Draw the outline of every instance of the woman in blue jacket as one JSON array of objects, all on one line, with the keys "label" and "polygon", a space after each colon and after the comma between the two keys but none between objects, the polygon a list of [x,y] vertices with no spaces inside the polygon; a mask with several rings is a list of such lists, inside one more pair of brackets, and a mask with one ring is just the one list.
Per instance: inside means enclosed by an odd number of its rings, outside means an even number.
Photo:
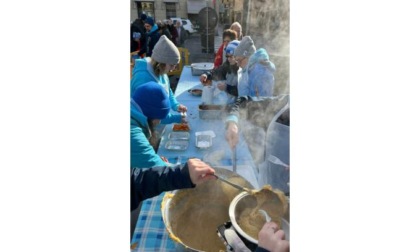
[{"label": "woman in blue jacket", "polygon": [[[186,106],[178,103],[170,87],[170,82],[167,73],[173,70],[179,62],[180,58],[180,54],[178,48],[164,35],[160,37],[151,56],[141,59],[136,59],[130,86],[131,98],[138,87],[148,82],[153,81],[159,83],[165,90],[169,99],[170,107],[173,111],[186,112],[187,110]],[[166,124],[183,122],[182,118],[180,114],[168,114],[168,116],[162,120],[161,124]]]}]

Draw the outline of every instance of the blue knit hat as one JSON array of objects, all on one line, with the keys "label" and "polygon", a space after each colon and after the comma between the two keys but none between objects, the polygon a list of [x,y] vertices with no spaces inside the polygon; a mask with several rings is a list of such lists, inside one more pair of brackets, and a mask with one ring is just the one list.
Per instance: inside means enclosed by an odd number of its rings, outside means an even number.
[{"label": "blue knit hat", "polygon": [[235,40],[231,41],[226,47],[225,50],[226,54],[228,54],[233,55],[235,50],[239,44],[241,42],[237,40]]},{"label": "blue knit hat", "polygon": [[168,94],[164,88],[159,84],[155,82],[151,81],[139,86],[135,91],[132,98],[140,107],[144,115],[149,119],[164,119],[168,114],[170,110],[170,103]]},{"label": "blue knit hat", "polygon": [[152,17],[147,17],[145,21],[144,22],[152,26],[154,26],[155,22],[154,24],[154,21]]}]

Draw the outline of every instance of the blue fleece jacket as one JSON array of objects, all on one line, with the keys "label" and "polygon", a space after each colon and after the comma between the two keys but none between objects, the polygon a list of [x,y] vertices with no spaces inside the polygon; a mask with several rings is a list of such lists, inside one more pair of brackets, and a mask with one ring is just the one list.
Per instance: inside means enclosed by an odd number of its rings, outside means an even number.
[{"label": "blue fleece jacket", "polygon": [[244,69],[240,69],[239,71],[248,72],[248,82],[246,83],[239,81],[238,90],[239,96],[250,96],[254,97],[263,96],[273,96],[274,82],[274,73],[276,69],[274,64],[270,60],[269,62],[269,57],[265,49],[260,48],[251,56],[247,65]]},{"label": "blue fleece jacket", "polygon": [[147,117],[143,113],[138,105],[132,100],[131,101],[130,114],[131,118],[130,131],[130,139],[131,141],[130,146],[131,156],[130,154],[131,167],[148,168],[158,166],[167,166],[168,164],[161,159],[159,155],[157,155],[155,151],[151,145],[148,140],[150,137],[150,129],[147,122]]},{"label": "blue fleece jacket", "polygon": [[[153,68],[151,62],[151,58],[145,58],[141,59],[136,59],[135,66],[133,70],[133,75],[131,80],[130,97],[134,94],[135,90],[141,85],[151,81],[154,81],[162,85],[167,92],[169,97],[171,109],[174,111],[178,110],[179,103],[176,99],[170,87],[170,82],[168,77],[166,74],[157,76],[154,73]],[[173,114],[169,113],[165,119],[161,120],[161,124],[180,123],[182,119],[180,114]]]}]

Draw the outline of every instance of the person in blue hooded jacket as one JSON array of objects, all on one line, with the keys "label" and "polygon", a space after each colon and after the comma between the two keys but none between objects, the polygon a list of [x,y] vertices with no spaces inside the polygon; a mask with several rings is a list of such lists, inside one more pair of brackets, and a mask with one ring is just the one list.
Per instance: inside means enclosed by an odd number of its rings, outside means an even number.
[{"label": "person in blue hooded jacket", "polygon": [[[180,54],[178,48],[163,34],[156,45],[151,57],[148,57],[136,60],[130,85],[131,97],[133,95],[138,87],[148,82],[153,81],[158,83],[163,86],[168,96],[170,104],[170,108],[174,111],[181,112],[187,112],[187,107],[179,103],[176,99],[170,87],[170,82],[167,73],[173,70],[179,62],[180,58]],[[160,122],[163,124],[177,123],[184,122],[183,117],[179,114],[174,114],[168,113],[167,117]]]},{"label": "person in blue hooded jacket", "polygon": [[254,97],[265,96],[273,96],[274,84],[274,73],[276,69],[274,64],[269,60],[269,56],[264,48],[256,49],[253,41],[250,36],[245,36],[241,41],[236,49],[235,48],[234,55],[235,59],[240,68],[238,71],[238,96],[250,96]]},{"label": "person in blue hooded jacket", "polygon": [[144,44],[142,45],[139,54],[141,55],[145,53],[146,57],[150,57],[154,48],[160,37],[160,33],[158,31],[158,27],[155,23],[152,17],[147,17],[145,21],[144,22],[144,26],[146,30],[146,40]]},{"label": "person in blue hooded jacket", "polygon": [[130,113],[131,121],[130,125],[131,149],[131,166],[134,167],[143,168],[168,165],[155,151],[149,140],[153,136],[155,127],[159,124],[162,119],[166,117],[170,110],[170,102],[165,90],[162,86],[155,82],[148,82],[138,88],[131,99]]}]

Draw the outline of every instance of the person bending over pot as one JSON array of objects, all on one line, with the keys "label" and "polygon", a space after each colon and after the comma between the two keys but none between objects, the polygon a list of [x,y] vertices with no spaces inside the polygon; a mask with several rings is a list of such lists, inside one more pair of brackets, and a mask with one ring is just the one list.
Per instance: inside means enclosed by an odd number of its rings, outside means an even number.
[{"label": "person bending over pot", "polygon": [[139,86],[139,88],[135,90],[130,102],[130,114],[131,120],[130,125],[131,151],[131,166],[133,167],[144,168],[158,166],[164,166],[168,164],[154,151],[152,139],[155,139],[155,129],[162,119],[167,118],[170,110],[170,100],[164,87],[156,82],[151,81]]},{"label": "person bending over pot", "polygon": [[[130,85],[131,85],[130,96],[132,97],[138,87],[151,81],[159,83],[164,89],[169,99],[170,108],[174,111],[183,112],[187,112],[187,107],[179,103],[175,97],[170,87],[170,82],[167,73],[175,69],[180,60],[180,54],[178,48],[163,34],[155,46],[151,57],[148,57],[136,60]],[[161,119],[161,123],[165,124],[185,122],[185,119],[179,114],[174,114],[168,113],[166,117]]]}]

